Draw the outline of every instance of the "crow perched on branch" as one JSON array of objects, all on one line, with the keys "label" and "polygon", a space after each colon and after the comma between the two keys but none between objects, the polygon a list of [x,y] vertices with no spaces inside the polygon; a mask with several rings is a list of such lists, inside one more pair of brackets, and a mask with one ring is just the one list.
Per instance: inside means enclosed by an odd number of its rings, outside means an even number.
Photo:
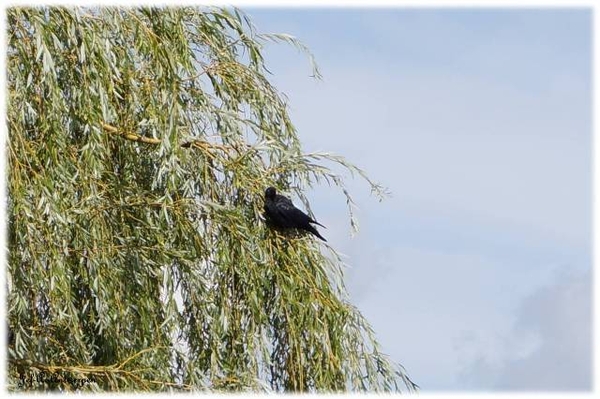
[{"label": "crow perched on branch", "polygon": [[294,228],[308,231],[324,241],[328,241],[310,224],[313,223],[325,227],[294,206],[291,200],[284,196],[277,194],[275,187],[268,187],[265,192],[265,200],[264,209],[267,220],[273,226],[279,228]]}]

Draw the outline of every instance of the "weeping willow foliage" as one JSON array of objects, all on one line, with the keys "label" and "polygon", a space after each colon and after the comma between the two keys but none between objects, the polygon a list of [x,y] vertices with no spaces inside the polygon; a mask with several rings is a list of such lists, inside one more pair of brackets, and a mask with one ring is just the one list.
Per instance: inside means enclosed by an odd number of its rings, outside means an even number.
[{"label": "weeping willow foliage", "polygon": [[263,191],[269,185],[299,196],[309,206],[301,192],[315,184],[329,183],[348,194],[334,164],[365,177],[376,194],[382,189],[344,159],[327,154],[304,154],[282,96],[269,82],[261,50],[266,41],[283,41],[304,49],[291,36],[258,34],[245,15],[234,9],[201,8],[18,8],[7,9],[8,228],[7,304],[8,308],[8,387],[13,390],[34,389],[136,391],[193,390],[309,391],[313,392],[415,390],[403,369],[381,353],[370,326],[348,299],[343,283],[342,263],[335,251],[307,237],[293,237],[268,230],[262,217]]}]

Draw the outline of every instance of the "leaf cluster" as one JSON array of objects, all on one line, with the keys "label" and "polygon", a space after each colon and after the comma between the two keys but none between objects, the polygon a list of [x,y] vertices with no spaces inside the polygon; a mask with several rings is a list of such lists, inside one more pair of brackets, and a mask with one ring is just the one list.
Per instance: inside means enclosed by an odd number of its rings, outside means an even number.
[{"label": "leaf cluster", "polygon": [[[343,284],[343,264],[331,247],[322,252],[313,240],[280,235],[265,228],[262,218],[262,192],[269,185],[301,195],[306,188],[323,180],[340,188],[352,204],[341,177],[323,163],[337,164],[366,178],[362,170],[331,154],[303,154],[283,96],[269,83],[261,49],[266,41],[279,40],[304,48],[291,36],[258,34],[246,16],[237,10],[210,8],[110,8],[19,7],[7,9],[8,33],[8,245],[9,385],[10,389],[105,390],[259,390],[322,391],[415,389],[403,370],[382,355],[369,325],[348,301]],[[368,180],[373,190],[383,194],[383,188]],[[44,375],[57,378],[27,378]]]}]

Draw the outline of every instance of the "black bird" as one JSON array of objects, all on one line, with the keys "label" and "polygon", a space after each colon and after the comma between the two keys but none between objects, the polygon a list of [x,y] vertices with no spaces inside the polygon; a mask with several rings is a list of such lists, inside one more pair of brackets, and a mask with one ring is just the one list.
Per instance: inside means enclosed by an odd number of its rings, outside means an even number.
[{"label": "black bird", "polygon": [[265,198],[264,211],[269,223],[275,227],[280,228],[294,228],[308,231],[324,241],[328,241],[310,224],[313,223],[325,227],[294,206],[291,200],[284,196],[277,194],[275,187],[268,187],[265,191]]}]

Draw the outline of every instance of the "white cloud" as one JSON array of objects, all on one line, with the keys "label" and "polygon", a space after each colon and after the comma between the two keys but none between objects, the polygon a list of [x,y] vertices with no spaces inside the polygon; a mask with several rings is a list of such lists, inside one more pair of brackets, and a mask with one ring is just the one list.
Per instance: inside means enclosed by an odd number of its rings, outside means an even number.
[{"label": "white cloud", "polygon": [[402,245],[392,249],[359,237],[353,244],[354,250],[349,252],[351,268],[347,277],[351,298],[372,324],[385,352],[406,367],[412,379],[426,391],[470,390],[479,391],[508,390],[583,390],[591,388],[591,295],[590,270],[566,272],[564,268],[545,268],[538,265],[507,265],[495,258],[477,254]]},{"label": "white cloud", "polygon": [[[484,350],[476,356],[463,372],[462,377],[463,382],[475,389],[493,389],[520,391],[588,391],[592,389],[591,310],[591,272],[581,274],[571,275],[564,273],[555,284],[540,289],[522,302],[513,328],[492,346],[497,350],[500,346],[501,356],[492,356]],[[459,350],[466,350],[470,343],[461,343]],[[529,342],[534,344],[524,351],[522,347]]]}]

